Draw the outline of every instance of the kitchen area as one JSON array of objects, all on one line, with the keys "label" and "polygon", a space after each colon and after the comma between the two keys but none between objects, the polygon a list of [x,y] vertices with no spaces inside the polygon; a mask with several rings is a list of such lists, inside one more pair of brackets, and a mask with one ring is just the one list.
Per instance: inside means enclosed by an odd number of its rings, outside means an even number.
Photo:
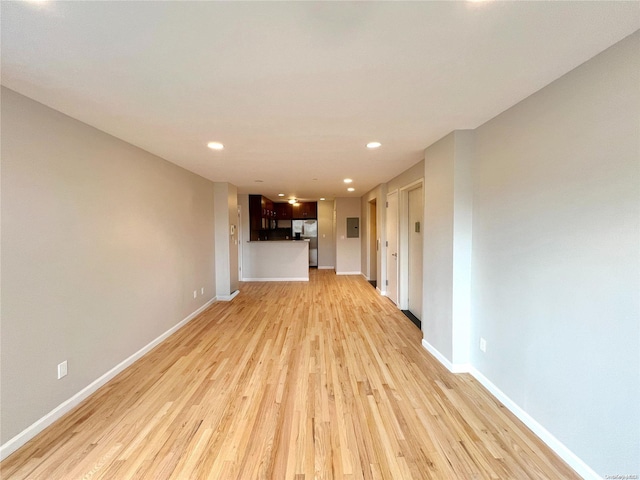
[{"label": "kitchen area", "polygon": [[318,213],[317,202],[292,201],[288,202],[275,202],[262,195],[248,195],[249,235],[243,235],[246,241],[242,246],[245,263],[242,278],[246,281],[309,281],[309,268],[318,267]]}]

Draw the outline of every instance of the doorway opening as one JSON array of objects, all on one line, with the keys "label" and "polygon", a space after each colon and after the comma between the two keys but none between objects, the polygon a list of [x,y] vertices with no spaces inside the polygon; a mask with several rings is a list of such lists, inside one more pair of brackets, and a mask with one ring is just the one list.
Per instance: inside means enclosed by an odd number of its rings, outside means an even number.
[{"label": "doorway opening", "polygon": [[378,247],[377,230],[377,204],[376,199],[369,202],[368,217],[368,281],[375,289],[377,286],[377,257],[379,246]]},{"label": "doorway opening", "polygon": [[399,272],[399,306],[402,311],[411,314],[409,317],[417,326],[422,317],[423,286],[423,181],[419,180],[401,188],[400,194],[399,249],[400,253]]}]

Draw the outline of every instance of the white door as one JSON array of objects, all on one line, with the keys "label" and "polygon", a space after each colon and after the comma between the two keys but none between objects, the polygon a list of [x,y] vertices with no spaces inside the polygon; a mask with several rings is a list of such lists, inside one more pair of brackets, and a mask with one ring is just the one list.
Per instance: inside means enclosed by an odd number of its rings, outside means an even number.
[{"label": "white door", "polygon": [[417,319],[422,319],[422,298],[423,248],[423,188],[419,187],[408,192],[408,309]]},{"label": "white door", "polygon": [[398,196],[397,191],[387,195],[386,222],[387,246],[386,251],[387,269],[387,276],[386,294],[396,305],[398,302]]}]

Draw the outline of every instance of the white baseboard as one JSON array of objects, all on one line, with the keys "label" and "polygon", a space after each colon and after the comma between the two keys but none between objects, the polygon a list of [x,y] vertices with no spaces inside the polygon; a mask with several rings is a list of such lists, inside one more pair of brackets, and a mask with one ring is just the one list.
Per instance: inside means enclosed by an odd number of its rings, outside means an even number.
[{"label": "white baseboard", "polygon": [[499,401],[508,409],[520,420],[553,451],[581,476],[586,480],[601,480],[601,477],[583,461],[556,438],[488,379],[471,364],[453,364],[434,347],[423,338],[421,345],[452,373],[469,373],[480,383]]},{"label": "white baseboard", "polygon": [[197,316],[216,301],[216,296],[175,325],[142,348],[85,387],[70,398],[62,403],[21,432],[0,446],[0,461],[6,458],[42,431],[74,408],[114,377],[131,365],[167,338],[173,334]]},{"label": "white baseboard", "polygon": [[469,373],[479,382],[497,399],[519,419],[536,435],[582,477],[586,480],[601,480],[601,477],[583,461],[526,412],[480,372],[475,367],[471,367]]},{"label": "white baseboard", "polygon": [[453,364],[442,354],[434,347],[424,339],[422,341],[422,346],[438,360],[442,364],[452,373],[466,373],[470,372],[471,366],[470,364]]},{"label": "white baseboard", "polygon": [[387,292],[384,290],[382,290],[378,287],[376,287],[377,292],[378,291],[380,295],[385,296],[386,296]]},{"label": "white baseboard", "polygon": [[328,269],[332,270],[336,268],[333,266],[318,266],[317,269]]},{"label": "white baseboard", "polygon": [[361,272],[357,271],[358,272],[337,272],[336,270],[336,275],[361,275]]},{"label": "white baseboard", "polygon": [[281,282],[290,281],[304,281],[308,282],[310,278],[306,277],[286,277],[282,278],[244,278],[243,281],[248,282],[276,282],[283,281]]},{"label": "white baseboard", "polygon": [[230,301],[234,298],[239,294],[239,290],[237,290],[235,291],[229,295],[219,295],[215,298],[219,301]]}]

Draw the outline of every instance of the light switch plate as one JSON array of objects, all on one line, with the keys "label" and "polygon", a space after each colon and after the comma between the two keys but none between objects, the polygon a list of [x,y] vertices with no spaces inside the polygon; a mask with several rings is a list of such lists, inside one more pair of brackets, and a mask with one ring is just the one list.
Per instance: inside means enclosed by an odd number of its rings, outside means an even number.
[{"label": "light switch plate", "polygon": [[68,371],[68,365],[66,360],[59,364],[58,365],[58,379],[60,379],[67,375]]}]

